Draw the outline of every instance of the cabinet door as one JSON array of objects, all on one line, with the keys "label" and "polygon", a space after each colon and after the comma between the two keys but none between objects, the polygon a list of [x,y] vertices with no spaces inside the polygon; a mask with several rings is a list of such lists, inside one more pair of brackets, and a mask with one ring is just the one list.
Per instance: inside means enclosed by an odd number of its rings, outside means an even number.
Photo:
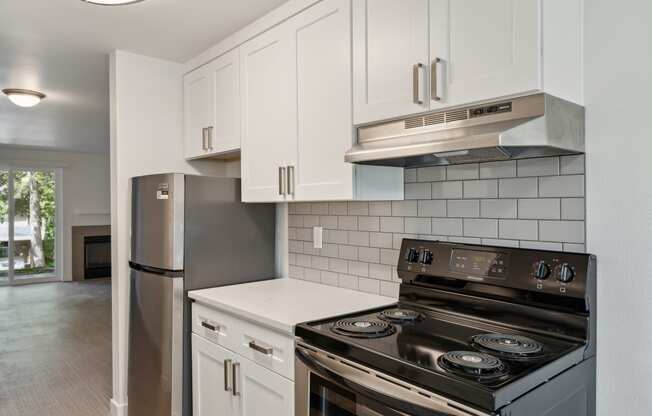
[{"label": "cabinet door", "polygon": [[184,153],[186,158],[193,158],[205,155],[207,151],[207,140],[205,136],[205,129],[214,125],[214,117],[215,111],[213,95],[215,87],[214,79],[210,65],[206,65],[184,76]]},{"label": "cabinet door", "polygon": [[432,62],[440,57],[441,61],[436,67],[438,78],[438,94],[441,98],[440,105],[455,105],[537,90],[541,87],[541,56],[539,6],[540,0],[430,0],[430,18],[431,34],[430,45]]},{"label": "cabinet door", "polygon": [[239,391],[238,409],[240,416],[294,416],[294,383],[287,379],[247,359],[239,359],[239,365],[236,369],[236,391]]},{"label": "cabinet door", "polygon": [[242,139],[241,163],[242,177],[242,197],[244,202],[265,202],[284,201],[286,197],[283,192],[287,183],[285,177],[282,186],[279,180],[280,168],[295,165],[296,143],[296,70],[290,25],[282,24],[245,43],[241,48]]},{"label": "cabinet door", "polygon": [[227,381],[225,364],[225,360],[234,361],[234,354],[216,344],[210,342],[195,334],[192,334],[192,377],[193,399],[193,416],[231,416],[237,414],[237,400],[234,400],[231,391],[226,390],[225,381]]},{"label": "cabinet door", "polygon": [[[354,121],[357,124],[410,114],[428,110],[427,87],[428,80],[427,71],[429,53],[428,46],[428,0],[355,0],[353,4],[353,37]],[[414,79],[414,66],[418,64],[424,65],[416,70],[417,79]]]},{"label": "cabinet door", "polygon": [[297,91],[298,112],[297,127],[298,134],[296,150],[298,162],[291,172],[290,180],[294,180],[296,191],[293,200],[318,200],[351,199],[353,195],[353,166],[343,161],[343,155],[352,145],[353,137],[351,104],[351,0],[325,0],[297,16],[290,23],[293,27],[296,45]]},{"label": "cabinet door", "polygon": [[208,139],[208,153],[212,155],[222,154],[237,151],[240,147],[240,110],[239,53],[237,49],[220,56],[210,64],[214,85],[214,123],[210,127]]}]

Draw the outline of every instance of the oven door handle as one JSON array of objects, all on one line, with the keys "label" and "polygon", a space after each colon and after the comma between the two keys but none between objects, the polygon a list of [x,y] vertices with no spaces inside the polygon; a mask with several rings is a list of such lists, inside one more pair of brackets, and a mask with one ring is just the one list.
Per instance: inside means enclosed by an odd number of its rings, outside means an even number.
[{"label": "oven door handle", "polygon": [[297,345],[296,352],[297,357],[312,371],[345,387],[353,392],[375,400],[394,410],[416,416],[491,416],[488,414],[475,411],[460,404],[454,405],[448,401],[437,396],[426,397],[403,383],[388,376],[380,377],[372,372],[364,369],[359,365],[353,363],[348,364],[328,356]]}]

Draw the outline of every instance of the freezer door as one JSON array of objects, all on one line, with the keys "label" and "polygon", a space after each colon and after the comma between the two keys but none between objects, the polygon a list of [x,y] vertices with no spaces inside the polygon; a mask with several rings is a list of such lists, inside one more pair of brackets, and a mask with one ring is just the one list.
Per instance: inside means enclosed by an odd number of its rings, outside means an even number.
[{"label": "freezer door", "polygon": [[137,177],[132,179],[132,234],[131,261],[136,264],[164,270],[183,270],[184,238],[184,213],[185,187],[183,174],[162,174]]},{"label": "freezer door", "polygon": [[131,276],[128,386],[129,416],[181,416],[182,392],[183,299],[183,278],[178,277],[174,278],[131,269]]}]

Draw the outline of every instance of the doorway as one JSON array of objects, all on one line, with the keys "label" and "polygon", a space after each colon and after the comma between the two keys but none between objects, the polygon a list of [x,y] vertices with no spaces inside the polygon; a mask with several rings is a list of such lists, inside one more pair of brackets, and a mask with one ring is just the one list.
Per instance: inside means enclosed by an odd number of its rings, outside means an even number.
[{"label": "doorway", "polygon": [[60,248],[58,243],[60,233],[58,186],[58,175],[56,169],[21,169],[0,167],[0,285],[13,285],[60,280]]}]

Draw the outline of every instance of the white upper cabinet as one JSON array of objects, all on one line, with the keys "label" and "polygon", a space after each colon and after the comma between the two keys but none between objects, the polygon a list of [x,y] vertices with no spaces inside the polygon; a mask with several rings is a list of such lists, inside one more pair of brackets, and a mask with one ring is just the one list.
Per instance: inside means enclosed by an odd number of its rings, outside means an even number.
[{"label": "white upper cabinet", "polygon": [[[459,105],[542,91],[581,104],[581,54],[581,0],[425,0],[421,1],[361,0],[354,2],[353,25],[354,41],[353,46],[354,124],[361,124]],[[567,38],[562,40],[559,33],[564,33]]]},{"label": "white upper cabinet", "polygon": [[540,90],[541,54],[538,0],[430,0],[430,51],[433,79],[438,82],[431,95],[433,105],[456,105],[498,97]]},{"label": "white upper cabinet", "polygon": [[[241,77],[243,98],[242,157],[242,197],[245,202],[258,202],[375,199],[403,199],[403,169],[357,166],[344,162],[344,154],[353,144],[351,57],[351,0],[323,0],[278,26],[241,46]],[[364,173],[373,171],[374,175]]]},{"label": "white upper cabinet", "polygon": [[242,180],[242,199],[249,202],[260,201],[272,202],[286,200],[288,194],[287,190],[288,166],[296,165],[296,72],[294,43],[290,26],[282,24],[244,44],[240,49],[241,63],[242,121],[242,154],[241,158]]},{"label": "white upper cabinet", "polygon": [[428,42],[428,0],[353,0],[353,36],[354,118],[356,124],[428,110],[427,96],[427,69],[429,57]]},{"label": "white upper cabinet", "polygon": [[184,127],[185,133],[184,148],[185,158],[191,158],[200,157],[206,154],[208,150],[207,141],[207,131],[208,127],[214,125],[214,104],[213,93],[215,84],[210,67],[204,66],[188,74],[184,78]]},{"label": "white upper cabinet", "polygon": [[186,158],[199,158],[203,157],[228,156],[238,152],[240,148],[240,113],[239,54],[237,49],[220,56],[211,62],[188,74],[184,78],[185,145],[184,149]]}]

